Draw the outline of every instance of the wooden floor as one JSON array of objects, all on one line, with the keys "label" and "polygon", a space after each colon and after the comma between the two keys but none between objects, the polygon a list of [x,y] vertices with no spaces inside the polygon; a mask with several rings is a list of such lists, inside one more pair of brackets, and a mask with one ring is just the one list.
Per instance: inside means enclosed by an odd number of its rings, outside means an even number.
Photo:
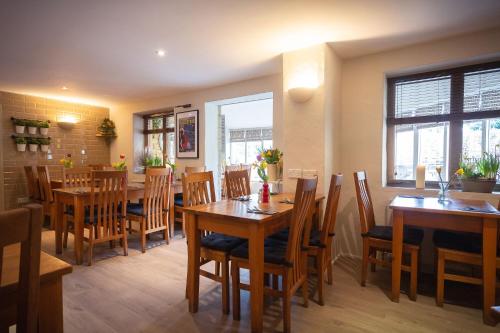
[{"label": "wooden floor", "polygon": [[[184,299],[187,256],[186,241],[178,237],[167,246],[159,236],[153,235],[146,253],[141,254],[138,237],[131,237],[128,257],[122,256],[120,248],[111,250],[106,246],[97,247],[95,264],[90,267],[83,265],[74,267],[74,272],[64,278],[64,320],[65,332],[183,332],[249,332],[248,292],[242,291],[242,319],[238,322],[232,320],[232,316],[223,316],[221,310],[221,289],[217,283],[201,277],[199,313],[193,315],[188,312],[188,302]],[[359,261],[341,257],[334,266],[334,285],[326,286],[325,307],[311,301],[307,309],[301,305],[300,297],[295,298],[292,307],[292,331],[297,332],[500,332],[500,325],[495,328],[482,325],[481,310],[445,304],[444,308],[435,307],[434,298],[419,295],[416,303],[412,302],[403,294],[399,304],[391,302],[387,296],[390,290],[390,272],[386,270],[372,273],[365,288],[360,287],[358,280]],[[265,305],[264,326],[267,332],[282,331],[280,300],[268,298]],[[42,249],[54,255],[53,231],[44,231]],[[60,258],[74,264],[73,251],[69,247]],[[313,282],[309,288],[314,291]]]}]

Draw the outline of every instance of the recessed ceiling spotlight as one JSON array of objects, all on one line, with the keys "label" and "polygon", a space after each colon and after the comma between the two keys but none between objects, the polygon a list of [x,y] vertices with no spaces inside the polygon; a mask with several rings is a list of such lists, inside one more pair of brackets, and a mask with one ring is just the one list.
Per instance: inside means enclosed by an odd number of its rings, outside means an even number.
[{"label": "recessed ceiling spotlight", "polygon": [[158,49],[157,51],[156,49],[156,55],[160,57],[164,57],[166,55],[166,51],[162,49]]},{"label": "recessed ceiling spotlight", "polygon": [[70,89],[66,86],[62,86],[61,90],[66,91]]}]

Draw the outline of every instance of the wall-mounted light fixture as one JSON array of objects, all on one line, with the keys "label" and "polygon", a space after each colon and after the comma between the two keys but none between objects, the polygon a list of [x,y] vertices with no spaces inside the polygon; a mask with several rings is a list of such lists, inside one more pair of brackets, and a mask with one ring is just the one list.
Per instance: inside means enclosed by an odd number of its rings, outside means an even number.
[{"label": "wall-mounted light fixture", "polygon": [[304,87],[294,87],[296,88],[291,88],[287,91],[290,97],[294,102],[301,103],[308,101],[313,95],[315,91],[316,88]]},{"label": "wall-mounted light fixture", "polygon": [[73,128],[77,122],[78,122],[76,117],[71,115],[59,115],[61,116],[57,116],[57,123],[60,128],[66,129],[68,130]]},{"label": "wall-mounted light fixture", "polygon": [[303,103],[311,99],[320,83],[320,79],[318,73],[319,72],[318,65],[313,61],[306,61],[303,63],[300,62],[291,67],[291,73],[288,79],[288,94],[293,101],[297,103]]}]

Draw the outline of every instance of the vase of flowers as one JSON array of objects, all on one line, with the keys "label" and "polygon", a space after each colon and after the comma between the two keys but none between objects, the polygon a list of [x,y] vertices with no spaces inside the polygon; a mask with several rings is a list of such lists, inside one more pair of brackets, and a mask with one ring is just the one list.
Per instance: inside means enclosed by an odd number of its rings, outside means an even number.
[{"label": "vase of flowers", "polygon": [[269,186],[268,182],[269,178],[266,172],[268,165],[265,159],[262,158],[261,154],[260,154],[258,155],[257,156],[257,161],[253,163],[253,167],[256,169],[259,176],[263,182],[262,191],[262,203],[268,203],[270,194],[269,190]]},{"label": "vase of flowers", "polygon": [[122,171],[126,170],[126,158],[125,154],[120,154],[120,160],[117,162],[112,163],[112,167],[116,170],[118,171]]},{"label": "vase of flowers", "polygon": [[67,154],[65,158],[61,159],[59,162],[66,168],[72,168],[73,166],[73,162],[71,158],[71,154]]},{"label": "vase of flowers", "polygon": [[490,153],[485,153],[478,159],[463,157],[459,165],[463,172],[460,178],[463,192],[468,192],[491,193],[496,185],[497,177],[500,166],[500,158]]},{"label": "vase of flowers", "polygon": [[260,162],[259,157],[260,155],[260,159],[266,161],[267,165],[267,172],[268,180],[274,181],[280,178],[279,165],[282,158],[283,154],[278,148],[272,149],[273,148],[266,149],[262,148],[257,152],[259,152],[258,159]]},{"label": "vase of flowers", "polygon": [[437,166],[436,169],[439,178],[438,185],[439,183],[438,202],[443,203],[450,201],[447,198],[447,193],[451,186],[455,184],[458,180],[460,176],[464,173],[463,169],[458,169],[452,176],[448,182],[444,181],[441,174],[442,168],[441,166]]}]

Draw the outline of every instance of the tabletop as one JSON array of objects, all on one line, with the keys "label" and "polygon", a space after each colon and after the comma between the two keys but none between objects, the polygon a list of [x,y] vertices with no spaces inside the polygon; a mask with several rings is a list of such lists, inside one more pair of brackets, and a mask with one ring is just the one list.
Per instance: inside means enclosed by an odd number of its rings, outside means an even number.
[{"label": "tabletop", "polygon": [[[70,187],[66,188],[61,188],[53,189],[53,192],[57,193],[61,193],[75,195],[89,195],[91,192],[91,187]],[[144,190],[144,184],[136,182],[132,183],[128,183],[127,186],[127,190],[129,191],[140,190]]]},{"label": "tabletop", "polygon": [[[20,246],[19,244],[15,244],[4,247],[4,256],[2,272],[2,279],[0,285],[1,287],[14,288],[18,282],[19,268]],[[40,257],[40,278],[42,283],[47,280],[60,275],[68,274],[72,272],[72,265],[69,264],[61,260],[42,251]]]},{"label": "tabletop", "polygon": [[[288,199],[293,200],[295,194],[291,193],[284,193],[270,196],[270,202],[265,204],[263,203],[258,203],[257,194],[250,195],[250,201],[243,201],[228,199],[210,203],[208,204],[189,207],[184,207],[182,211],[196,215],[215,216],[223,216],[235,219],[258,222],[281,216],[288,213],[293,208],[293,204],[282,202],[279,202]],[[276,212],[271,215],[248,213],[247,209],[255,206],[261,209]],[[315,200],[318,202],[324,199],[324,195],[320,194],[316,194]]]},{"label": "tabletop", "polygon": [[444,202],[439,202],[437,197],[411,197],[397,196],[391,202],[389,208],[406,211],[422,211],[431,212],[437,214],[446,214],[489,218],[500,218],[500,212],[492,205],[486,201],[482,200],[460,199],[448,199]]}]

